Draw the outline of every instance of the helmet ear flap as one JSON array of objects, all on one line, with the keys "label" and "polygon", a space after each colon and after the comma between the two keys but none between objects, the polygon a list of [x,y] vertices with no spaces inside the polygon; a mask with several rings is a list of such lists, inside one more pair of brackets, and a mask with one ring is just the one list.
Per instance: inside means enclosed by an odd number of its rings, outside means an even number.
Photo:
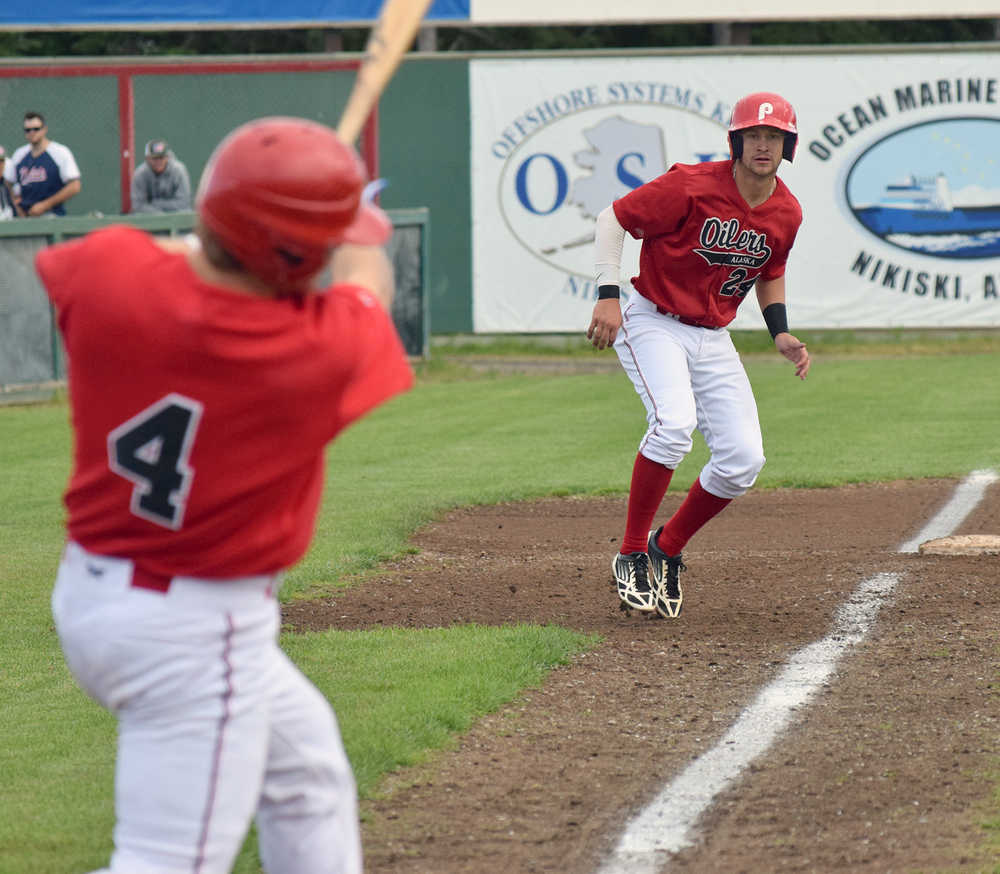
[{"label": "helmet ear flap", "polygon": [[797,134],[786,133],[784,140],[783,151],[783,158],[791,163],[793,160],[797,144]]},{"label": "helmet ear flap", "polygon": [[730,131],[729,134],[730,154],[732,159],[738,160],[742,157],[743,151],[743,139],[741,134],[737,131]]}]

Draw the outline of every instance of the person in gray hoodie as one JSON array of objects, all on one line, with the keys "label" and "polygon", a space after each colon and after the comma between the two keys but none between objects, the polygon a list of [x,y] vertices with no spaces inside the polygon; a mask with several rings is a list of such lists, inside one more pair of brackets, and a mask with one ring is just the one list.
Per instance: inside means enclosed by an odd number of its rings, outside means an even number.
[{"label": "person in gray hoodie", "polygon": [[185,165],[174,156],[165,140],[157,139],[148,142],[144,148],[145,160],[134,172],[131,185],[131,213],[158,213],[188,211],[192,210],[191,189],[189,175]]}]

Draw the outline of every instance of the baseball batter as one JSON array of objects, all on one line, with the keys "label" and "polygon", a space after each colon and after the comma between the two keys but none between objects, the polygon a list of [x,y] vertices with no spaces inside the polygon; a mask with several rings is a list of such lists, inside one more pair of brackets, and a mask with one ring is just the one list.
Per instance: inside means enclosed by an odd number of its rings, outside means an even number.
[{"label": "baseball batter", "polygon": [[[774,93],[754,93],[735,104],[728,134],[732,160],[675,166],[616,201],[598,216],[596,231],[596,271],[599,294],[587,335],[599,350],[612,344],[645,406],[648,424],[633,467],[624,537],[612,567],[622,607],[677,618],[682,609],[682,549],[696,531],[752,486],[765,461],[755,399],[726,327],[752,288],[778,352],[794,363],[796,375],[804,380],[811,364],[806,346],[787,331],[784,268],[802,218],[800,205],[776,174],[782,159],[793,160],[797,142],[796,116],[790,103]],[[690,450],[695,427],[704,435],[711,456],[676,513],[662,527],[650,530],[675,468]],[[625,232],[641,241],[639,268],[627,306],[620,305],[620,265]]]},{"label": "baseball batter", "polygon": [[[323,125],[300,119],[270,118],[243,125],[222,141],[209,160],[197,195],[198,240],[163,244],[135,228],[113,227],[43,250],[36,267],[55,306],[65,344],[75,445],[73,469],[67,491],[68,540],[53,593],[53,613],[66,660],[81,686],[118,718],[114,846],[108,871],[123,874],[223,874],[229,870],[255,816],[263,867],[272,874],[330,874],[363,870],[355,784],[331,706],[279,649],[277,593],[282,572],[302,556],[310,541],[324,482],[324,448],[341,429],[412,383],[412,373],[387,311],[393,292],[392,272],[382,246],[392,230],[386,215],[362,199],[365,175],[355,152]],[[333,286],[321,291],[312,286],[329,263]]]}]

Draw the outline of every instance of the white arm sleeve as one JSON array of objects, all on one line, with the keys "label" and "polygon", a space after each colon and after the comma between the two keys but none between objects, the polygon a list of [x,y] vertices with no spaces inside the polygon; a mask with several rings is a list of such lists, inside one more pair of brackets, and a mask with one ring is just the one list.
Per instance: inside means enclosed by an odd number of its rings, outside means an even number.
[{"label": "white arm sleeve", "polygon": [[613,207],[609,205],[597,217],[595,232],[595,248],[596,258],[595,269],[597,285],[612,284],[620,287],[621,260],[625,233],[616,216]]}]

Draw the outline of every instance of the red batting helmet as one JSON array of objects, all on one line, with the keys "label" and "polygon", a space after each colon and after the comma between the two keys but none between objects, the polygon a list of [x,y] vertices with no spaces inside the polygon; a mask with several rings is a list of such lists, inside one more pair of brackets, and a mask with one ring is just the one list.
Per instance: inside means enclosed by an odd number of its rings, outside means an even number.
[{"label": "red batting helmet", "polygon": [[777,128],[785,132],[783,158],[792,162],[796,150],[797,140],[796,114],[791,104],[777,94],[766,92],[758,92],[747,96],[738,101],[733,110],[729,131],[730,150],[733,158],[738,160],[742,155],[742,136],[737,135],[740,130],[761,125]]},{"label": "red batting helmet", "polygon": [[301,288],[325,266],[331,249],[340,243],[383,244],[391,234],[391,223],[381,210],[361,199],[367,176],[355,149],[341,141],[332,129],[313,121],[287,117],[271,117],[252,121],[234,130],[220,142],[210,158],[200,181],[196,202],[200,219],[247,271],[283,292]]}]

